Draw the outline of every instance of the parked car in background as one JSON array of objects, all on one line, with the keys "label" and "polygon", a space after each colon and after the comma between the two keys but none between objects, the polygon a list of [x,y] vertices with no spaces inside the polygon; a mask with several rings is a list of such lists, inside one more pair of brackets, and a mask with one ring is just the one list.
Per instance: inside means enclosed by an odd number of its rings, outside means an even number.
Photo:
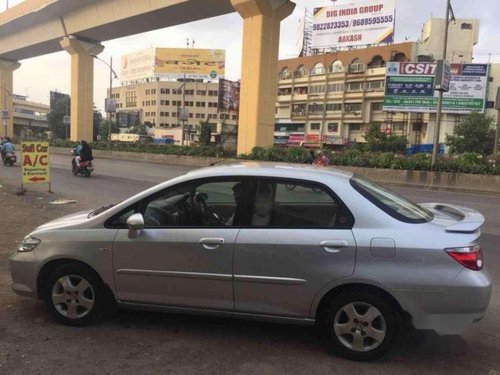
[{"label": "parked car in background", "polygon": [[14,292],[43,299],[49,311],[58,322],[71,325],[87,325],[99,317],[106,302],[112,301],[124,308],[225,316],[308,325],[317,324],[329,338],[330,345],[339,356],[355,360],[371,360],[382,356],[393,344],[402,319],[409,319],[416,329],[432,329],[441,334],[458,334],[483,317],[491,296],[491,280],[483,264],[479,229],[485,220],[480,213],[464,207],[434,203],[418,205],[364,178],[333,169],[304,166],[252,162],[201,169],[162,183],[118,204],[67,216],[38,227],[24,239],[10,261]]}]

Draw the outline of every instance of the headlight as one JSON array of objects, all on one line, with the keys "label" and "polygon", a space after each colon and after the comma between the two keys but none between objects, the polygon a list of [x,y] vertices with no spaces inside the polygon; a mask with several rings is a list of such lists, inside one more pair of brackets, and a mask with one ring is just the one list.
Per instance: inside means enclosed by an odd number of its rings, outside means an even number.
[{"label": "headlight", "polygon": [[38,239],[30,236],[28,236],[23,239],[18,249],[19,252],[29,252],[34,250],[41,242],[42,241]]}]

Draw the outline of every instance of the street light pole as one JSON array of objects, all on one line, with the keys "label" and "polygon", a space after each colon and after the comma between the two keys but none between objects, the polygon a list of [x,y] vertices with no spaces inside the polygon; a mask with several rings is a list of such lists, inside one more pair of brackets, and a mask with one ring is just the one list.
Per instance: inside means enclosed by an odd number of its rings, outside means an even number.
[{"label": "street light pole", "polygon": [[[438,162],[439,144],[440,129],[441,123],[442,113],[443,95],[444,91],[440,89],[438,93],[438,98],[436,118],[436,122],[434,131],[433,146],[431,165],[433,170],[434,170]],[[447,0],[445,20],[444,35],[443,51],[442,55],[443,63],[445,62],[447,55],[448,38],[449,20],[451,5],[451,0]]]},{"label": "street light pole", "polygon": [[[111,100],[112,96],[112,83],[113,79],[117,79],[119,77],[118,76],[112,67],[112,55],[110,58],[110,62],[109,64],[104,60],[95,55],[90,55],[95,59],[99,60],[109,67],[110,71],[110,78],[109,89],[108,104]],[[108,139],[110,142],[111,138],[111,111],[106,111],[107,113],[108,125]]]},{"label": "street light pole", "polygon": [[[113,74],[112,76],[113,71],[112,67],[113,63],[112,56],[110,58],[110,63],[109,68],[110,66],[109,89],[109,94],[108,105],[111,105],[112,93],[112,88]],[[108,141],[111,141],[111,111],[109,111],[107,112],[108,124]]]}]

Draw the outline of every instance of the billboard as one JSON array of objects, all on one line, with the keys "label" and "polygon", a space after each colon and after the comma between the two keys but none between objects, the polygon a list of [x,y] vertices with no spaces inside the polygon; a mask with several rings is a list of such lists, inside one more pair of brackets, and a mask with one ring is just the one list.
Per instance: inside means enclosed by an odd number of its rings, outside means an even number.
[{"label": "billboard", "polygon": [[155,53],[154,72],[156,77],[182,78],[186,75],[186,78],[203,79],[214,79],[223,77],[225,73],[225,50],[219,49],[198,49],[176,48],[156,48]]},{"label": "billboard", "polygon": [[219,82],[218,108],[219,111],[235,112],[239,112],[240,92],[240,82],[236,81],[236,82],[224,79],[220,79]]},{"label": "billboard", "polygon": [[[438,92],[434,90],[434,83],[437,67],[437,63],[407,63],[389,62],[387,66],[387,71],[384,103],[383,110],[399,112],[436,112],[437,108]],[[483,113],[485,107],[488,76],[488,64],[451,64],[449,83],[449,91],[443,94],[443,113],[466,114],[473,112]]]},{"label": "billboard", "polygon": [[121,61],[121,80],[126,82],[130,81],[134,81],[143,79],[153,77],[154,71],[154,49],[152,48],[142,50],[122,56]]},{"label": "billboard", "polygon": [[394,39],[395,15],[395,0],[344,0],[338,2],[333,6],[314,8],[313,15],[312,40],[312,48],[317,49],[346,47],[386,43],[392,43]]}]

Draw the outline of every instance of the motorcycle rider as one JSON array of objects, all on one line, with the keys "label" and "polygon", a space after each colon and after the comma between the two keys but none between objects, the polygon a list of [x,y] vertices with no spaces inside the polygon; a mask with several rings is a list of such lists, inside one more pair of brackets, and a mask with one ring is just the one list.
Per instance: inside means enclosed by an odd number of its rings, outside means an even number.
[{"label": "motorcycle rider", "polygon": [[13,144],[11,142],[9,137],[5,137],[3,145],[1,147],[1,157],[3,161],[8,153],[14,153],[15,149]]},{"label": "motorcycle rider", "polygon": [[76,156],[74,159],[77,168],[79,168],[82,162],[89,161],[93,161],[92,150],[89,144],[84,140],[82,140],[79,145],[74,148],[73,151]]}]

